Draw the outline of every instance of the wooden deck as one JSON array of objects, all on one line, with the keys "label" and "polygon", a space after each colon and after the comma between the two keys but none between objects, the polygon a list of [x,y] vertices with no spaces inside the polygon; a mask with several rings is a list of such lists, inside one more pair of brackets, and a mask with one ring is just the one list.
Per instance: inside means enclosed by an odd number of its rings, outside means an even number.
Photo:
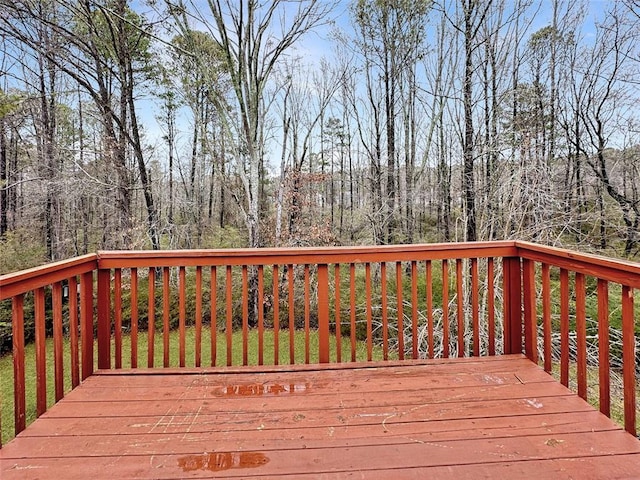
[{"label": "wooden deck", "polygon": [[251,478],[507,478],[640,478],[640,442],[547,375],[543,370],[519,354],[499,357],[345,365],[260,367],[208,370],[167,370],[107,371],[96,373],[0,450],[0,476],[3,480],[35,478],[159,478],[228,477]]}]

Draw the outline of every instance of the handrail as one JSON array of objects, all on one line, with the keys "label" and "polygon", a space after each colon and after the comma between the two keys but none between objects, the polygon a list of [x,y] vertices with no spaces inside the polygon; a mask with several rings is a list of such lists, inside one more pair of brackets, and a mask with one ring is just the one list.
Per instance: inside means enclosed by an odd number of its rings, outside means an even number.
[{"label": "handrail", "polygon": [[[196,366],[310,361],[315,353],[319,362],[371,360],[379,343],[381,359],[524,353],[551,374],[558,366],[561,383],[571,388],[574,376],[578,395],[588,400],[587,348],[598,350],[598,404],[601,412],[611,417],[611,356],[619,355],[623,380],[624,420],[626,430],[635,435],[637,422],[634,289],[640,290],[640,264],[519,241],[350,247],[164,251],[104,251],[11,274],[0,276],[0,300],[12,300],[15,433],[26,427],[25,333],[29,324],[35,325],[36,417],[48,409],[47,384],[55,385],[55,402],[65,395],[64,379],[70,374],[72,389],[96,369],[136,367],[143,363],[138,351],[139,335],[148,335],[146,367],[171,367],[169,353],[176,331],[180,367],[187,365],[187,328],[192,328],[194,351],[190,361]],[[620,345],[610,344],[610,316],[620,311]],[[592,294],[598,303],[596,328],[588,325],[587,303]],[[63,371],[63,336],[70,338],[71,372]],[[46,376],[46,349],[53,348],[55,372],[51,383]],[[249,351],[249,335],[258,336],[257,352]],[[162,350],[162,361],[155,360],[154,342],[161,339],[158,350]],[[94,330],[97,330],[97,361],[94,365]],[[295,343],[298,335],[305,337],[301,353]],[[125,329],[131,344],[127,353],[123,342]],[[53,347],[46,346],[47,331],[52,331]],[[235,335],[241,336],[242,347],[235,347]],[[595,329],[597,337],[588,339],[587,332]],[[235,360],[235,349],[243,355]],[[575,375],[569,368],[576,362]]]},{"label": "handrail", "polygon": [[93,253],[32,268],[0,276],[0,301],[14,297],[42,287],[47,286],[74,276],[81,275],[88,272],[96,270],[98,266],[98,255]]}]

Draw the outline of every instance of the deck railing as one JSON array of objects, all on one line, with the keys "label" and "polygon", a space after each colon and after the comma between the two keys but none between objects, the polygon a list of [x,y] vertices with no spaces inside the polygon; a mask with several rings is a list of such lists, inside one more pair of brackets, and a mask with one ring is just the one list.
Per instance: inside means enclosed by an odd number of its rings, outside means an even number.
[{"label": "deck railing", "polygon": [[[29,418],[40,415],[98,368],[212,367],[226,365],[362,361],[491,355],[523,352],[550,373],[558,370],[561,383],[574,388],[583,399],[595,400],[603,413],[612,416],[611,375],[622,374],[623,419],[626,431],[636,435],[638,361],[635,342],[638,321],[634,313],[634,290],[640,289],[640,265],[523,242],[498,242],[334,248],[103,252],[0,277],[0,300],[11,303],[13,355],[13,404],[15,434],[23,430]],[[35,393],[30,392],[25,365],[35,366]],[[33,330],[34,354],[26,355],[25,340]],[[53,365],[47,365],[47,351],[52,351]]]}]

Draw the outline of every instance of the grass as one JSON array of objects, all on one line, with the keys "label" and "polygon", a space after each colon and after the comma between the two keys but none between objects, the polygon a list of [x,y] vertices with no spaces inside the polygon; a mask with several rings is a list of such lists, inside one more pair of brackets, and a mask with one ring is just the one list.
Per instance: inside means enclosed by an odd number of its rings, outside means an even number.
[{"label": "grass", "polygon": [[[11,354],[0,357],[0,413],[2,438],[3,445],[14,437],[14,411],[13,360]],[[32,343],[25,347],[25,362],[27,425],[36,419],[36,389],[35,348]],[[47,376],[47,406],[55,404],[53,346],[53,340],[48,338],[46,346],[47,356],[46,362]],[[195,328],[186,328],[186,367],[195,367]],[[258,365],[258,330],[250,330],[248,338],[248,364]],[[264,337],[264,364],[269,365],[274,363],[274,336],[272,330],[266,330]],[[285,330],[279,333],[279,364],[289,364],[289,331]],[[179,337],[177,331],[171,331],[170,336],[169,363],[171,367],[179,367]],[[242,365],[242,331],[236,331],[232,337],[232,365]],[[71,358],[69,341],[64,341],[64,366],[65,394],[71,390]],[[295,364],[304,364],[305,340],[304,331],[297,331],[294,338]],[[146,332],[138,335],[138,366],[144,369],[147,365],[148,339]],[[202,367],[211,365],[210,330],[203,328],[202,349]],[[217,343],[216,366],[226,366],[226,335],[217,332]],[[122,368],[131,368],[131,337],[123,334]],[[154,365],[160,368],[163,364],[163,337],[156,334],[154,344]],[[318,331],[311,331],[309,336],[310,350],[310,363],[318,363]],[[342,361],[349,361],[351,357],[351,347],[349,338],[342,337]],[[365,362],[367,355],[366,342],[356,342],[356,360]],[[333,335],[330,339],[330,358],[333,363],[336,358],[336,341]],[[373,360],[383,360],[382,348],[373,346]],[[114,362],[112,339],[112,368]]]}]

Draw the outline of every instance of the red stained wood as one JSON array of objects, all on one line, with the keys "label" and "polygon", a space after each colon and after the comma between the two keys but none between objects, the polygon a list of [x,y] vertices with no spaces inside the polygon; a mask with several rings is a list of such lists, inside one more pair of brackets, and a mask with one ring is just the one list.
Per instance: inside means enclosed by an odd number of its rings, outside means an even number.
[{"label": "red stained wood", "polygon": [[310,363],[310,268],[307,263],[304,267],[304,323],[305,345],[305,363],[308,364]]},{"label": "red stained wood", "polygon": [[93,272],[86,272],[81,276],[80,287],[81,340],[82,340],[82,380],[88,378],[93,372],[93,342],[94,344],[93,330]]},{"label": "red stained wood", "polygon": [[350,266],[350,335],[351,357],[351,361],[354,362],[356,361],[356,310],[355,306],[356,298],[355,271],[355,264],[351,263]]},{"label": "red stained wood", "polygon": [[79,352],[79,342],[78,303],[78,288],[76,276],[72,276],[69,280],[69,330],[70,344],[71,366],[71,379],[72,389],[79,385],[80,381]]},{"label": "red stained wood", "polygon": [[25,375],[25,353],[24,349],[25,345],[24,332],[24,295],[16,295],[12,301],[12,338],[13,356],[14,378],[14,423],[16,435],[25,429],[26,425]]},{"label": "red stained wood", "polygon": [[[98,340],[98,369],[109,369],[111,365],[111,270],[98,270],[97,278],[98,282],[97,288],[98,288],[97,330]],[[132,303],[132,318],[134,314],[133,307],[133,302],[135,291],[132,277]]]},{"label": "red stained wood", "polygon": [[444,358],[449,358],[449,310],[448,306],[449,300],[449,286],[448,263],[447,259],[442,259],[442,312],[443,334],[443,350],[442,354]]},{"label": "red stained wood", "polygon": [[318,265],[317,280],[317,297],[318,319],[319,355],[319,363],[330,363],[329,326],[329,289],[328,266],[323,264]]},{"label": "red stained wood", "polygon": [[432,265],[431,261],[426,261],[426,295],[427,317],[428,345],[428,358],[434,358],[434,342],[433,338],[434,332],[433,303],[433,292]]},{"label": "red stained wood", "polygon": [[[599,398],[600,412],[610,417],[610,359],[609,361],[610,350],[609,341],[599,343]],[[598,278],[598,332],[599,338],[609,338],[609,305],[608,282]]]},{"label": "red stained wood", "polygon": [[[368,262],[365,266],[365,285],[366,307],[366,321],[367,343],[367,361],[372,361],[372,350],[373,346],[372,341],[372,301],[371,294],[372,290],[371,281],[371,267]],[[398,346],[400,358],[402,359],[402,353],[403,349],[399,342],[399,346]],[[402,331],[399,324],[398,329],[400,338]]]},{"label": "red stained wood", "polygon": [[578,395],[585,400],[587,400],[587,357],[586,344],[586,304],[585,279],[584,275],[580,273],[576,273],[575,280],[576,310],[576,325],[577,347],[577,373]]},{"label": "red stained wood", "polygon": [[261,365],[264,363],[264,310],[265,306],[264,287],[264,266],[258,266],[258,340],[258,364]]},{"label": "red stained wood", "polygon": [[227,366],[232,365],[233,321],[233,310],[232,287],[232,268],[229,264],[226,268],[226,319],[226,352]]},{"label": "red stained wood", "polygon": [[[186,267],[179,267],[179,286],[178,284],[179,291],[179,363],[180,367],[184,367],[186,363]],[[133,331],[131,340],[133,348],[134,341]],[[132,362],[132,368],[136,368],[135,367]]]},{"label": "red stained wood", "polygon": [[456,266],[456,308],[457,330],[457,356],[462,357],[466,356],[465,347],[465,334],[464,302],[463,279],[463,264],[461,259],[455,260]]},{"label": "red stained wood", "polygon": [[211,365],[212,367],[216,365],[217,355],[217,280],[217,268],[212,265],[210,272],[210,333],[211,337],[210,341],[211,355]]},{"label": "red stained wood", "polygon": [[35,350],[36,372],[36,412],[37,416],[43,415],[47,408],[47,397],[46,354],[46,346],[45,342],[46,338],[45,321],[45,295],[44,288],[37,288],[34,293],[35,334]]},{"label": "red stained wood", "polygon": [[[396,286],[397,308],[397,320],[398,338],[398,351],[399,359],[403,361],[405,352],[404,343],[404,330],[403,297],[402,265],[401,262],[396,262]],[[371,361],[371,350],[370,345],[372,342],[372,331],[368,327],[368,361]],[[370,292],[367,292],[367,297],[370,297]]]},{"label": "red stained wood", "polygon": [[471,291],[472,317],[473,339],[473,356],[480,356],[480,336],[479,313],[479,290],[478,267],[478,260],[474,258],[471,261]]},{"label": "red stained wood", "polygon": [[249,300],[248,281],[248,270],[247,266],[243,266],[242,269],[242,351],[243,365],[248,365],[248,318],[249,314],[248,307]]},{"label": "red stained wood", "polygon": [[170,359],[170,271],[169,267],[164,267],[163,270],[163,366],[168,368]]},{"label": "red stained wood", "polygon": [[496,355],[495,340],[495,330],[496,326],[495,321],[495,306],[494,267],[494,258],[487,258],[487,310],[488,334],[488,352],[490,356]]},{"label": "red stained wood", "polygon": [[114,272],[114,311],[115,331],[114,333],[115,349],[114,361],[116,370],[122,368],[122,274],[121,269],[117,268]]},{"label": "red stained wood", "polygon": [[200,370],[109,371],[92,376],[0,450],[0,476],[3,480],[18,478],[99,478],[107,473],[110,478],[172,478],[191,477],[282,478],[499,478],[513,475],[522,478],[632,478],[640,469],[640,443],[520,354],[502,357],[332,365],[311,365]]},{"label": "red stained wood", "polygon": [[55,396],[56,402],[63,398],[64,394],[64,369],[63,358],[62,303],[62,286],[60,282],[56,282],[52,287],[53,326],[54,346],[54,374]]},{"label": "red stained wood", "polygon": [[542,264],[542,294],[543,316],[543,344],[544,368],[546,372],[551,373],[552,368],[551,335],[552,326],[551,323],[551,293],[550,272],[550,268],[548,264]]},{"label": "red stained wood", "polygon": [[636,408],[635,359],[634,312],[634,304],[633,289],[623,285],[622,290],[622,318],[623,340],[623,373],[624,395],[624,418],[626,431],[635,436],[637,434],[636,429],[636,418],[637,412]]},{"label": "red stained wood", "polygon": [[[130,282],[130,290],[131,298],[130,296],[131,318],[131,331],[130,335],[131,345],[131,368],[137,368],[138,362],[138,285],[138,279],[137,268],[131,268],[130,272],[131,276]],[[182,362],[180,366],[185,366]],[[182,289],[182,283],[181,285],[181,291]],[[182,302],[181,305],[185,305]]]},{"label": "red stained wood", "polygon": [[156,276],[154,268],[150,268],[148,274],[148,343],[147,341],[148,349],[147,365],[150,368],[154,367],[155,339],[155,288]]},{"label": "red stained wood", "polygon": [[195,367],[201,367],[202,349],[202,267],[198,266],[196,269],[195,316]]},{"label": "red stained wood", "polygon": [[534,363],[538,362],[537,335],[537,311],[536,307],[537,299],[535,285],[535,266],[533,261],[526,259],[522,261],[523,283],[524,323],[525,350],[527,355]]},{"label": "red stained wood", "polygon": [[417,262],[413,261],[411,263],[411,281],[412,303],[412,359],[418,359],[418,296],[417,273]]},{"label": "red stained wood", "polygon": [[568,386],[569,378],[569,293],[569,275],[567,269],[560,269],[560,325],[561,347],[561,360],[560,364],[561,382],[563,385]]},{"label": "red stained wood", "polygon": [[383,360],[388,360],[389,349],[388,328],[388,299],[387,284],[386,263],[384,262],[380,264],[381,286],[381,310],[382,318],[383,340]]},{"label": "red stained wood", "polygon": [[339,364],[342,360],[341,347],[342,347],[341,316],[341,289],[340,266],[341,265],[337,264],[334,267],[335,296],[335,327],[336,349],[336,360]]}]

